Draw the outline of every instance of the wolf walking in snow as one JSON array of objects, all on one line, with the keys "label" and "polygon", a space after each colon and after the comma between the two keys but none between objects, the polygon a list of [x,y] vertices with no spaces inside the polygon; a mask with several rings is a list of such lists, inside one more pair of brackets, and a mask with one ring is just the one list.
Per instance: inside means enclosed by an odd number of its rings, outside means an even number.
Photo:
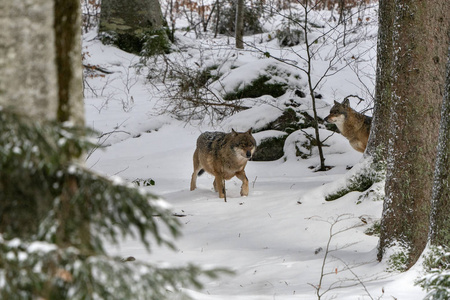
[{"label": "wolf walking in snow", "polygon": [[346,99],[341,103],[334,101],[334,106],[330,109],[330,113],[324,120],[328,122],[336,124],[341,134],[348,139],[351,146],[356,150],[360,152],[364,152],[366,148],[370,132],[372,118],[357,112],[350,107],[349,99]]},{"label": "wolf walking in snow", "polygon": [[225,180],[228,180],[235,176],[242,181],[241,191],[240,192],[241,196],[247,196],[249,191],[248,183],[248,179],[244,170],[247,163],[251,158],[256,149],[256,142],[251,133],[251,129],[246,132],[237,132],[233,130],[231,133],[217,132],[205,132],[201,134],[197,140],[197,147],[193,156],[193,164],[194,170],[191,180],[190,191],[196,189],[197,176],[202,174],[205,171],[215,176],[214,184],[214,189],[219,192],[219,197],[226,201]]}]

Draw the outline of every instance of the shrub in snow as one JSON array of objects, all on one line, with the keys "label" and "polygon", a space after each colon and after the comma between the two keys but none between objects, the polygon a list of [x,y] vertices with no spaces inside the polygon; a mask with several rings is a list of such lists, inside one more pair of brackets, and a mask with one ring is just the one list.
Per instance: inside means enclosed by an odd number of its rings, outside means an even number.
[{"label": "shrub in snow", "polygon": [[[291,160],[306,159],[310,157],[318,155],[318,150],[317,148],[318,142],[315,137],[315,133],[314,128],[309,127],[303,129],[297,130],[290,134],[286,140],[284,148],[285,156],[285,160]],[[334,135],[332,134],[334,133],[325,129],[319,129],[320,136],[323,136],[322,146],[331,151],[338,153],[340,152],[339,147],[342,143],[340,143],[340,136]]]},{"label": "shrub in snow", "polygon": [[434,300],[441,300],[450,299],[450,249],[447,247],[436,247],[434,245],[428,255],[426,255],[424,265],[427,274],[421,278],[418,282],[422,288],[424,288],[428,293],[425,299]]},{"label": "shrub in snow", "polygon": [[283,47],[292,47],[304,42],[305,40],[303,31],[298,29],[291,29],[290,27],[286,27],[276,31],[276,37],[279,41],[279,45]]},{"label": "shrub in snow", "polygon": [[262,75],[251,81],[249,85],[245,85],[240,89],[228,93],[223,96],[224,100],[235,100],[245,98],[256,98],[265,95],[269,95],[273,97],[278,97],[284,94],[287,89],[286,83],[273,81],[271,76],[266,75]]},{"label": "shrub in snow", "polygon": [[369,193],[373,192],[372,199],[376,200],[382,198],[384,191],[383,192],[385,176],[385,162],[369,157],[354,167],[354,170],[348,174],[344,185],[340,188],[328,194],[325,198],[326,201],[332,201],[338,199],[347,194],[353,191],[363,192],[367,191],[366,194],[359,197],[358,204],[364,197],[368,197]]},{"label": "shrub in snow", "polygon": [[246,98],[255,98],[264,95],[271,95],[274,97],[278,97],[282,95],[289,89],[303,89],[306,83],[302,78],[301,71],[293,67],[270,58],[265,59],[261,59],[257,61],[244,64],[223,74],[220,79],[213,83],[212,86],[223,98],[228,100]]},{"label": "shrub in snow", "polygon": [[[305,128],[312,127],[311,121],[313,118],[303,111],[298,111],[290,107],[283,111],[281,115],[276,119],[268,123],[262,128],[256,131],[274,131],[283,134],[276,134],[276,136],[271,136],[269,135],[261,139],[252,160],[259,161],[267,161],[276,160],[283,157],[285,154],[285,143],[288,135],[300,129]],[[304,130],[302,136],[302,141],[297,141],[295,146],[296,148],[296,156],[305,159],[309,157],[313,154],[313,147],[317,145],[313,136],[309,129],[307,134]]]},{"label": "shrub in snow", "polygon": [[283,135],[276,137],[269,137],[262,140],[258,145],[258,147],[251,160],[258,161],[271,161],[276,160],[283,157],[284,153],[283,149],[284,145],[287,135]]},{"label": "shrub in snow", "polygon": [[318,142],[314,138],[312,129],[308,129],[304,130],[299,130],[291,134],[286,140],[284,148],[285,155],[286,159],[296,159],[300,158],[302,159],[306,159],[310,157],[314,154],[316,154],[313,147]]}]

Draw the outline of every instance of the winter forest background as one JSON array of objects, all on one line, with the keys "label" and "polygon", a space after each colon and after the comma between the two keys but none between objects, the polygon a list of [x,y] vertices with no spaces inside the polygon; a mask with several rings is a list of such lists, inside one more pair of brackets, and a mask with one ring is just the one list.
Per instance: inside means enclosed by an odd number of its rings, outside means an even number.
[{"label": "winter forest background", "polygon": [[[450,216],[449,189],[450,1],[382,1],[320,0],[267,1],[83,0],[40,0],[20,1],[0,0],[0,255],[0,299],[438,299],[449,299]],[[251,185],[249,197],[239,197],[240,180],[226,181],[228,200],[225,204],[212,189],[212,175],[199,177],[197,190],[189,191],[193,153],[198,135],[206,131],[246,131],[251,128],[259,148],[245,169]],[[348,99],[355,110],[373,117],[369,143],[364,154],[355,151],[333,125],[323,122],[334,102]]]}]

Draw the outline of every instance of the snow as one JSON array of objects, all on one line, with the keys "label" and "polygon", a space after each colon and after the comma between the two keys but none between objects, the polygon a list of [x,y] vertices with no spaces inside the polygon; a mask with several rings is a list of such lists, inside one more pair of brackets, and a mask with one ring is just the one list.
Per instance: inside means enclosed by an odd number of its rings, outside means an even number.
[{"label": "snow", "polygon": [[[324,196],[342,186],[350,176],[366,166],[362,154],[353,150],[344,137],[321,128],[321,137],[328,137],[324,151],[327,165],[334,166],[327,172],[313,172],[320,160],[314,148],[309,159],[301,159],[295,156],[295,146],[305,141],[305,134],[313,134],[311,128],[291,133],[286,140],[284,157],[276,161],[264,162],[250,161],[246,168],[250,189],[249,197],[240,197],[241,182],[235,178],[226,182],[228,202],[224,202],[212,188],[213,177],[206,173],[198,178],[196,191],[189,191],[192,168],[192,158],[197,138],[202,132],[259,129],[280,116],[286,100],[293,97],[292,91],[276,99],[269,96],[243,101],[250,109],[228,117],[213,127],[210,122],[185,122],[166,114],[159,114],[161,86],[149,84],[145,78],[145,72],[140,73],[133,67],[138,61],[137,57],[101,43],[95,39],[95,31],[84,34],[83,47],[89,53],[85,63],[97,65],[113,73],[86,79],[90,87],[85,92],[86,124],[100,132],[99,143],[106,147],[90,154],[86,162],[87,167],[112,178],[117,183],[130,182],[138,178],[155,180],[155,185],[141,188],[165,200],[153,200],[154,204],[169,208],[180,217],[183,235],[175,241],[176,251],[154,245],[150,254],[137,240],[124,240],[118,245],[108,245],[110,254],[126,257],[133,256],[139,261],[158,263],[175,266],[194,263],[203,267],[225,267],[234,271],[235,275],[203,280],[204,288],[200,290],[183,289],[195,300],[258,300],[317,299],[316,291],[321,277],[321,269],[326,254],[321,292],[333,287],[321,299],[369,299],[374,298],[421,299],[427,294],[414,284],[420,273],[419,266],[401,274],[387,272],[387,258],[379,263],[376,258],[378,238],[364,234],[381,216],[383,202],[370,199],[358,201],[362,193],[352,192],[335,201],[325,202]],[[202,43],[211,62],[223,59],[222,68],[226,69],[226,58],[235,57],[227,62],[228,70],[222,77],[221,85],[213,85],[217,91],[233,91],[238,85],[250,82],[270,66],[274,65],[281,70],[292,72],[286,83],[294,88],[304,88],[306,84],[305,74],[300,73],[297,82],[292,81],[294,73],[291,68],[251,51],[225,50],[226,38],[200,43],[190,35],[179,34],[180,41],[189,48],[185,63],[191,65],[203,58],[204,53],[195,49]],[[326,78],[317,88],[324,98],[318,101],[319,116],[326,116],[332,103],[350,94],[361,94],[372,81],[359,82],[351,68],[345,68],[337,74]],[[365,40],[354,52],[366,55],[368,61],[359,68],[374,75],[375,39]],[[285,134],[274,130],[255,134],[258,143],[265,138]],[[311,111],[311,98],[297,99],[304,111]],[[316,60],[316,75],[327,68],[329,62]],[[295,60],[302,49],[294,49],[297,54],[287,51],[284,57]],[[275,47],[273,42],[265,42],[260,47]],[[362,110],[353,99],[352,107]],[[325,252],[328,241],[331,251]],[[222,45],[215,51],[215,43]],[[334,234],[330,241],[330,227]],[[368,30],[373,33],[375,24]],[[349,172],[347,166],[355,166]]]},{"label": "snow", "polygon": [[[233,129],[237,131],[246,131],[251,128],[255,130],[261,129],[269,123],[274,121],[281,116],[283,112],[281,109],[268,104],[263,104],[243,111],[237,115],[233,115],[228,118],[222,122],[221,129],[226,132],[229,132]],[[264,101],[265,99],[261,99]]]}]

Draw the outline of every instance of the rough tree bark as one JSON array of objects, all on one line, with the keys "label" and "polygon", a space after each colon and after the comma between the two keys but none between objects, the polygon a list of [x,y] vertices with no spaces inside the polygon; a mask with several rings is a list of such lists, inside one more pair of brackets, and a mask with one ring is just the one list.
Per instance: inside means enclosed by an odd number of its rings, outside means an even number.
[{"label": "rough tree bark", "polygon": [[78,125],[84,125],[84,106],[82,94],[81,48],[80,35],[80,2],[75,0],[34,0],[26,4],[22,1],[14,1],[0,0],[0,47],[2,55],[0,63],[0,105],[15,107],[19,111],[28,115],[38,121],[52,120],[73,121]]},{"label": "rough tree bark", "polygon": [[59,122],[71,121],[78,126],[84,126],[84,103],[83,99],[81,49],[81,9],[79,0],[54,0],[55,5],[54,16],[55,47],[58,89],[58,108],[57,117]]},{"label": "rough tree bark", "polygon": [[[0,46],[2,50],[0,61],[0,106],[4,106],[30,118],[37,124],[48,121],[69,122],[77,126],[84,126],[84,105],[82,92],[81,35],[81,13],[79,0],[34,0],[29,2],[0,0]],[[35,230],[41,218],[46,215],[52,207],[52,199],[40,199],[37,194],[34,202],[20,201],[20,194],[6,199],[0,199],[0,212],[11,212],[13,217],[6,219],[5,213],[0,214],[0,227],[19,228],[28,226]],[[80,236],[89,237],[89,228],[86,226]],[[69,216],[61,214],[61,224],[67,221]],[[61,231],[60,239],[61,245],[67,239]],[[5,177],[0,177],[0,189],[4,179],[9,174],[0,174]],[[71,193],[76,189],[76,182],[71,182]],[[22,232],[17,232],[19,237]],[[63,203],[65,197],[61,197]],[[67,201],[66,206],[70,205]]]},{"label": "rough tree bark", "polygon": [[378,257],[381,259],[385,250],[395,244],[402,246],[407,257],[407,269],[416,262],[426,245],[428,236],[431,196],[442,96],[448,40],[447,31],[449,27],[449,19],[446,14],[450,9],[448,0],[437,0],[432,3],[416,0],[395,0],[393,4],[394,18],[392,26],[392,50],[390,99],[392,108],[389,121],[386,177],[385,198],[382,217],[380,241]]},{"label": "rough tree bark", "polygon": [[430,240],[433,245],[450,247],[450,45],[448,51],[446,78],[441,116],[441,122],[439,134],[438,153],[436,163],[432,196],[432,210],[430,224]]},{"label": "rough tree bark", "polygon": [[243,40],[244,32],[244,0],[236,0],[236,19],[235,24],[236,22],[235,28],[235,32],[236,48],[240,49],[244,49],[244,44]]},{"label": "rough tree bark", "polygon": [[391,109],[391,99],[392,79],[391,75],[393,70],[392,32],[394,17],[393,0],[379,0],[378,27],[377,52],[376,84],[375,85],[375,96],[373,117],[370,136],[366,150],[366,154],[381,160],[385,160],[386,156],[387,144],[389,135],[386,132],[389,125]]},{"label": "rough tree bark", "polygon": [[0,0],[0,56],[0,105],[7,106],[13,106],[38,120],[56,120],[57,110],[57,83],[54,46],[55,42],[55,35],[53,31],[53,14],[48,13],[54,10],[54,1],[44,0],[34,0],[29,2]]}]

